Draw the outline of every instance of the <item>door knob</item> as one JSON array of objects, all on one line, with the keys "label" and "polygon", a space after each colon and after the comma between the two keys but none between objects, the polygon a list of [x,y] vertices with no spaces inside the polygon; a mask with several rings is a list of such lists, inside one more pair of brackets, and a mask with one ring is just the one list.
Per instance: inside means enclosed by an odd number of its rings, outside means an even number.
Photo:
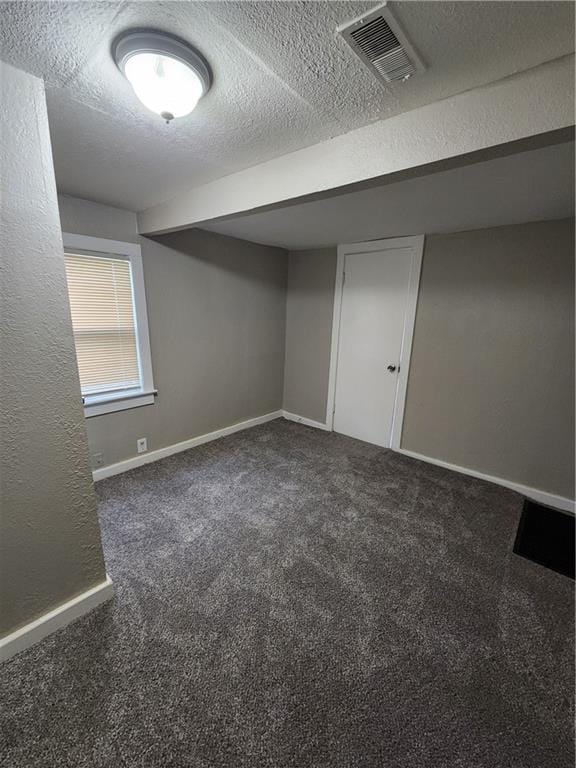
[{"label": "door knob", "polygon": [[388,365],[387,368],[387,370],[391,372],[395,372],[396,370],[396,365]]}]

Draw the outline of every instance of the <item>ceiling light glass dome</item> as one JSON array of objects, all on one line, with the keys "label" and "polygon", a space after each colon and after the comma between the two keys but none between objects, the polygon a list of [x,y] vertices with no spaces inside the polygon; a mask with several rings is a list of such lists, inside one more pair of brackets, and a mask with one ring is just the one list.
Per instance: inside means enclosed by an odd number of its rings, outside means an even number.
[{"label": "ceiling light glass dome", "polygon": [[113,45],[113,56],[119,68],[127,78],[140,101],[150,110],[161,116],[168,122],[175,118],[183,117],[193,111],[201,97],[209,90],[212,78],[208,64],[201,55],[185,42],[165,33],[147,30],[136,30],[125,33],[116,39]]}]

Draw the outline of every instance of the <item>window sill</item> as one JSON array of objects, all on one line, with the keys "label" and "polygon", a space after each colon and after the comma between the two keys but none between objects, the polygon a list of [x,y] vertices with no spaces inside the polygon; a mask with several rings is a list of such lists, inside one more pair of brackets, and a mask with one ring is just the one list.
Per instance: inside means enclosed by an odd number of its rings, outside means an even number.
[{"label": "window sill", "polygon": [[147,392],[136,392],[128,394],[118,395],[94,395],[84,397],[84,416],[88,418],[114,412],[153,404],[155,398],[156,390]]}]

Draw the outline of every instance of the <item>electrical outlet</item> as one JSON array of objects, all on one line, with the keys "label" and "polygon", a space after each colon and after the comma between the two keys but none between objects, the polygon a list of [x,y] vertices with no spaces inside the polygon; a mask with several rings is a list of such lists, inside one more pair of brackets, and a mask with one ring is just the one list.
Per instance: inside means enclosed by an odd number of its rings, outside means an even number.
[{"label": "electrical outlet", "polygon": [[104,463],[104,460],[103,453],[99,452],[93,454],[93,465],[95,468],[102,467]]},{"label": "electrical outlet", "polygon": [[143,437],[145,438],[139,438],[137,441],[137,451],[138,453],[142,453],[147,451],[147,438]]}]

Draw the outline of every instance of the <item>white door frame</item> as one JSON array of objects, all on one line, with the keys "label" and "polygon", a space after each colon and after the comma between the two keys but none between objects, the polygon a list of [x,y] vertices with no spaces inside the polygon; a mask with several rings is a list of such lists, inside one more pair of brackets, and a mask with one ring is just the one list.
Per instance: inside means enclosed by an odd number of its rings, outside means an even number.
[{"label": "white door frame", "polygon": [[413,337],[424,244],[424,235],[378,240],[351,244],[339,245],[337,249],[337,261],[334,300],[326,422],[328,429],[333,430],[334,419],[342,300],[344,283],[344,272],[345,256],[391,249],[405,248],[411,260],[411,264],[404,331],[401,348],[399,373],[394,410],[391,441],[391,448],[396,451],[400,448]]}]

